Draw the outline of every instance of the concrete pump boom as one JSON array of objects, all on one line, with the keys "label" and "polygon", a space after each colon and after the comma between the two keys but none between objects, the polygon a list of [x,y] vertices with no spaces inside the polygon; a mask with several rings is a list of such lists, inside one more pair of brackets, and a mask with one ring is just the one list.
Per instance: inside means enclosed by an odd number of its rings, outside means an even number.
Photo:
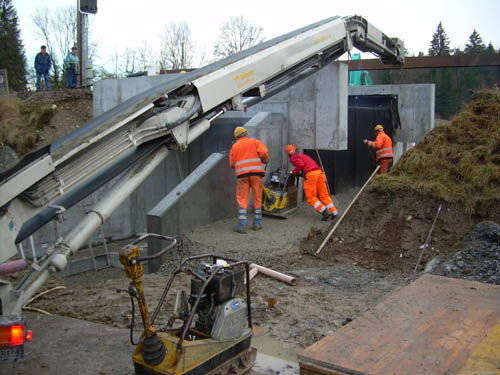
[{"label": "concrete pump boom", "polygon": [[388,37],[360,16],[342,17],[337,16],[313,24],[276,38],[156,86],[128,100],[92,120],[72,133],[25,157],[15,167],[1,175],[0,192],[0,263],[17,254],[16,244],[21,242],[56,216],[61,208],[68,209],[113,178],[124,173],[119,182],[87,215],[78,226],[50,250],[44,260],[14,287],[0,283],[0,315],[20,316],[22,306],[43,284],[52,272],[61,271],[66,266],[68,257],[76,252],[100,225],[132,192],[166,156],[169,148],[183,150],[195,139],[209,128],[212,121],[228,110],[240,110],[266,99],[312,74],[355,47],[378,55],[383,63],[403,64],[399,40]]}]

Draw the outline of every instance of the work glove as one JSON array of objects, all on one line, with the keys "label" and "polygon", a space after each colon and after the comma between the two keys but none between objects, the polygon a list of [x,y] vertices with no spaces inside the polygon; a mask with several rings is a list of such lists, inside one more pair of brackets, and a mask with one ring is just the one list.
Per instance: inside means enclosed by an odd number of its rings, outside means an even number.
[{"label": "work glove", "polygon": [[364,144],[368,144],[368,140],[366,139],[364,139],[363,142]]}]

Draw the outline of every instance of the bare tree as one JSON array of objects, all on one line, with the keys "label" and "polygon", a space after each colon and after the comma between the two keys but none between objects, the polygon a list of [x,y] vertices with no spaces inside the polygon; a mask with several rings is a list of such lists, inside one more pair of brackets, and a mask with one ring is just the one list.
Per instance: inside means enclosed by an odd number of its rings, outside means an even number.
[{"label": "bare tree", "polygon": [[185,21],[176,22],[172,22],[165,27],[164,32],[161,38],[160,65],[162,69],[183,69],[191,67],[193,56],[193,45],[191,37],[191,32],[189,27]]},{"label": "bare tree", "polygon": [[139,71],[147,71],[149,67],[153,66],[157,58],[157,53],[150,47],[146,41],[143,41],[141,45],[137,50],[137,64]]},{"label": "bare tree", "polygon": [[221,58],[231,55],[260,43],[264,40],[262,27],[253,25],[246,19],[242,16],[230,17],[228,21],[221,27],[219,38],[214,48],[214,56]]},{"label": "bare tree", "polygon": [[76,41],[76,7],[72,6],[66,6],[49,11],[47,8],[36,9],[33,15],[33,21],[37,29],[37,34],[47,47],[53,61],[54,77],[57,85],[62,79],[62,63],[66,55],[69,51]]}]

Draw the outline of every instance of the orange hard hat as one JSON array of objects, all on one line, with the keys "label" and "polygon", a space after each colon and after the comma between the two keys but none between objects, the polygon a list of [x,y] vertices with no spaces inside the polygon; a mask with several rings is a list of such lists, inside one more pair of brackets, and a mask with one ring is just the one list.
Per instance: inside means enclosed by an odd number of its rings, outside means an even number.
[{"label": "orange hard hat", "polygon": [[289,144],[285,146],[285,153],[290,154],[291,154],[295,153],[297,148],[296,147],[295,145]]}]

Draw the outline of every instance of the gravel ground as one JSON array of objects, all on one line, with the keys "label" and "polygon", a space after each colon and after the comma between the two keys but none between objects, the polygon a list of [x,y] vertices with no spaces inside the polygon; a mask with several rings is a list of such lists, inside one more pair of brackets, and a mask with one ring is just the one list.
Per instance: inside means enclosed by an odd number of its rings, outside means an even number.
[{"label": "gravel ground", "polygon": [[500,225],[494,222],[487,221],[478,224],[471,232],[466,235],[460,246],[463,249],[445,259],[435,258],[427,265],[427,271],[437,274],[445,276],[489,283],[500,285]]}]

